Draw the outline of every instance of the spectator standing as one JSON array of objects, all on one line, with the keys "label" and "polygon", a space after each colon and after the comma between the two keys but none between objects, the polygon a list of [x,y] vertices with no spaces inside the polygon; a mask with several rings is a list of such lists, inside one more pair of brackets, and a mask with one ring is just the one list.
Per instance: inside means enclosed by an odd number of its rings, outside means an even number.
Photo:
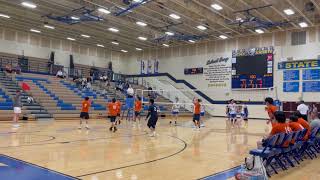
[{"label": "spectator standing", "polygon": [[301,100],[297,108],[297,112],[298,110],[302,116],[303,119],[307,121],[308,121],[308,114],[309,108],[305,103],[303,100]]}]

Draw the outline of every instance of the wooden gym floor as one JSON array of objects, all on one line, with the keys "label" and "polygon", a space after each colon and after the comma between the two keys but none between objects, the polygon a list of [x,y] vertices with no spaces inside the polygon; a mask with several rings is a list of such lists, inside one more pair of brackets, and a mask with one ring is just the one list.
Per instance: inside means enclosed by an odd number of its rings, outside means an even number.
[{"label": "wooden gym floor", "polygon": [[[78,130],[78,120],[67,120],[44,122],[22,122],[20,129],[12,129],[11,124],[7,122],[0,124],[0,153],[3,157],[30,163],[80,179],[91,180],[121,179],[132,180],[182,180],[197,179],[221,172],[240,165],[248,154],[249,150],[256,147],[256,142],[265,134],[266,128],[265,121],[257,120],[250,120],[248,129],[226,129],[225,118],[212,118],[205,121],[206,126],[199,132],[192,129],[190,120],[182,117],[178,126],[168,126],[168,119],[159,119],[157,129],[158,137],[148,137],[145,131],[145,120],[139,125],[134,126],[129,122],[123,121],[116,133],[108,132],[110,121],[90,119],[90,130]],[[319,158],[314,160],[306,160],[300,166],[273,176],[271,179],[291,179],[315,180],[320,178]],[[0,180],[2,175],[0,170]],[[37,173],[32,175],[36,177]],[[18,175],[15,179],[19,179]]]}]

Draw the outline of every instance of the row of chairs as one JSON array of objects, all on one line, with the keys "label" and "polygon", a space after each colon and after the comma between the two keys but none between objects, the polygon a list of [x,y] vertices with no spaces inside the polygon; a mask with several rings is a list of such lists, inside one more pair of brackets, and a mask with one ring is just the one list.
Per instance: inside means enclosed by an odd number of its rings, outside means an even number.
[{"label": "row of chairs", "polygon": [[278,174],[277,167],[279,167],[283,170],[287,170],[289,165],[292,167],[294,167],[302,161],[308,157],[312,159],[317,157],[317,153],[320,153],[320,137],[318,136],[320,133],[320,127],[314,128],[310,134],[308,141],[304,138],[306,135],[308,130],[306,129],[299,131],[288,133],[282,133],[274,135],[268,138],[263,141],[263,148],[255,149],[251,150],[250,154],[254,156],[258,156],[262,158],[269,177],[271,176],[271,172],[268,170],[270,166],[274,172],[274,173]]}]

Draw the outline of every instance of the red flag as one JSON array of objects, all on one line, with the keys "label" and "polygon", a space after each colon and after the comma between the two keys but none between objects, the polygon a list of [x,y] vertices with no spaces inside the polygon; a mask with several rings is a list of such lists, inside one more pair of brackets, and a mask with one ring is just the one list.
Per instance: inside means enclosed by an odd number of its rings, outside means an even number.
[{"label": "red flag", "polygon": [[30,86],[26,83],[24,82],[23,81],[21,86],[24,91],[29,91],[30,90]]}]

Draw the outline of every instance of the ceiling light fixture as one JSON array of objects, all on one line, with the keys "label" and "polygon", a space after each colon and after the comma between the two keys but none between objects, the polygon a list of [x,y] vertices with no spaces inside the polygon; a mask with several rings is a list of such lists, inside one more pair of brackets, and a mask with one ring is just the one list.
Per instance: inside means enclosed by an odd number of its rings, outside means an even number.
[{"label": "ceiling light fixture", "polygon": [[30,29],[31,32],[40,33],[42,32],[39,30],[34,29]]},{"label": "ceiling light fixture", "polygon": [[127,53],[129,51],[125,50],[121,50],[122,52]]},{"label": "ceiling light fixture", "polygon": [[227,39],[228,37],[224,35],[223,35],[218,36],[222,39]]},{"label": "ceiling light fixture", "polygon": [[134,48],[138,51],[142,51],[142,49],[140,48]]},{"label": "ceiling light fixture", "polygon": [[80,18],[75,16],[74,16],[69,17],[73,20],[80,20]]},{"label": "ceiling light fixture", "polygon": [[137,21],[136,24],[140,26],[147,26],[147,24],[143,22]]},{"label": "ceiling light fixture", "polygon": [[213,4],[210,6],[216,10],[218,10],[218,11],[223,9],[222,6],[221,6],[218,4]]},{"label": "ceiling light fixture", "polygon": [[51,29],[55,29],[55,27],[53,26],[48,25],[44,25],[45,28]]},{"label": "ceiling light fixture", "polygon": [[67,39],[72,41],[76,41],[74,40],[76,39],[68,37]]},{"label": "ceiling light fixture", "polygon": [[202,25],[200,25],[196,27],[201,30],[206,30],[208,28]]},{"label": "ceiling light fixture", "polygon": [[106,47],[104,45],[98,44],[96,45],[99,47]]},{"label": "ceiling light fixture", "polygon": [[115,45],[119,45],[119,43],[114,41],[110,42]]},{"label": "ceiling light fixture", "polygon": [[169,47],[169,45],[167,44],[161,44],[164,45],[162,46]]},{"label": "ceiling light fixture", "polygon": [[164,33],[169,36],[173,36],[175,34],[172,32],[168,32],[170,31]]},{"label": "ceiling light fixture", "polygon": [[0,14],[0,17],[6,18],[10,18],[11,17],[5,14]]},{"label": "ceiling light fixture", "polygon": [[169,16],[174,19],[179,19],[182,18],[178,15],[174,14],[170,14]]},{"label": "ceiling light fixture", "polygon": [[37,7],[37,5],[33,4],[34,3],[23,1],[25,2],[23,2],[20,4],[26,7],[31,8],[33,9]]},{"label": "ceiling light fixture", "polygon": [[86,38],[90,38],[91,36],[83,34],[81,34],[81,36]]},{"label": "ceiling light fixture", "polygon": [[109,10],[102,8],[98,8],[98,11],[106,14],[110,14],[111,12]]},{"label": "ceiling light fixture", "polygon": [[291,9],[286,9],[284,10],[283,10],[286,15],[292,15],[296,13]]},{"label": "ceiling light fixture", "polygon": [[261,34],[265,32],[261,29],[255,29],[255,33],[256,32],[259,34]]},{"label": "ceiling light fixture", "polygon": [[308,27],[308,24],[305,22],[301,22],[300,21],[299,26],[303,28]]},{"label": "ceiling light fixture", "polygon": [[119,30],[115,28],[109,28],[108,30],[112,32],[119,32]]},{"label": "ceiling light fixture", "polygon": [[137,38],[140,40],[146,41],[147,39],[148,38],[144,37],[141,36]]}]

